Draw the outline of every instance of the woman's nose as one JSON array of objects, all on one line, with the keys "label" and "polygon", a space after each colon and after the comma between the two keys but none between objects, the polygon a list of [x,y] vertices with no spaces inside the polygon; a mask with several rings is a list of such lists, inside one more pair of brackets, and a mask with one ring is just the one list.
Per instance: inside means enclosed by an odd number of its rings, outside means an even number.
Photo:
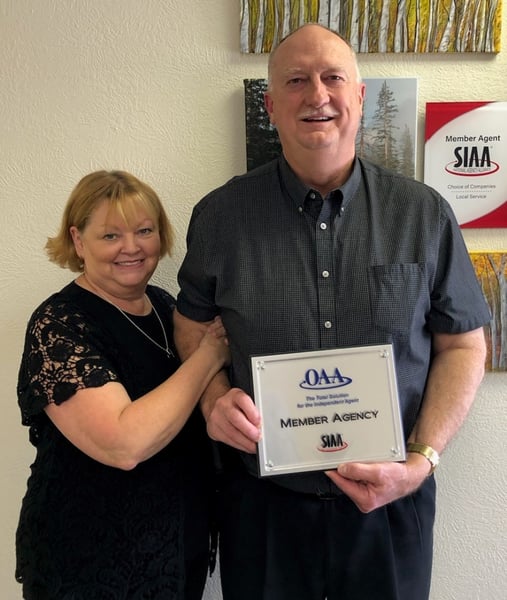
[{"label": "woman's nose", "polygon": [[130,233],[123,236],[123,250],[129,253],[133,253],[138,251],[139,247],[135,234]]}]

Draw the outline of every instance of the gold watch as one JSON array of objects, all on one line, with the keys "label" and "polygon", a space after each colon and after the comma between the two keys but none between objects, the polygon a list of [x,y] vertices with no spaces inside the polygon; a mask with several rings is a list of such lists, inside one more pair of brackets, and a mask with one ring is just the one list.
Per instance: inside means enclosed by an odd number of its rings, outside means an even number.
[{"label": "gold watch", "polygon": [[409,442],[407,445],[407,452],[414,452],[423,455],[429,462],[431,466],[428,476],[432,475],[439,463],[440,459],[438,452],[428,445],[414,442]]}]

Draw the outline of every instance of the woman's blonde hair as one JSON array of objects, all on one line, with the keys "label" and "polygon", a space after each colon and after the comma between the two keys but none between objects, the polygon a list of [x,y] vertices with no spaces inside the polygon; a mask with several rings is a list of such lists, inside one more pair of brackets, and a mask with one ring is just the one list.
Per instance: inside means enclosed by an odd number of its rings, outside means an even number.
[{"label": "woman's blonde hair", "polygon": [[84,230],[93,211],[102,201],[107,200],[111,211],[122,216],[126,223],[130,223],[139,208],[144,209],[157,225],[160,238],[160,256],[170,255],[173,244],[173,230],[159,197],[152,188],[129,173],[123,171],[116,170],[112,171],[99,171],[91,173],[82,178],[72,191],[64,210],[59,231],[55,237],[48,238],[45,248],[50,260],[63,268],[68,268],[72,271],[82,272],[84,267],[83,262],[76,252],[70,231],[71,226],[75,226],[80,232]]}]

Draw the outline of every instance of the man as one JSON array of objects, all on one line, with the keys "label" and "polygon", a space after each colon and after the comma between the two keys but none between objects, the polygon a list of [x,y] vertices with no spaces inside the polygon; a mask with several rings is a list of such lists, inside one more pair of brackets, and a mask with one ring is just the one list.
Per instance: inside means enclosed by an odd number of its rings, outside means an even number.
[{"label": "man", "polygon": [[[220,442],[223,477],[221,498],[220,541],[221,576],[224,600],[427,600],[430,586],[435,489],[432,473],[438,457],[462,424],[484,373],[485,346],[482,328],[490,314],[480,291],[459,230],[448,204],[432,189],[355,157],[355,139],[362,111],[364,93],[354,53],[342,38],[320,25],[307,24],[284,39],[270,56],[266,109],[279,134],[284,156],[213,191],[195,207],[188,233],[188,251],[179,275],[181,289],[175,321],[177,343],[184,357],[195,347],[207,323],[220,313],[228,332],[232,356],[230,379],[222,371],[209,386],[201,402],[210,437]],[[253,400],[249,356],[386,343],[393,343],[403,424],[409,448],[406,462],[347,463],[332,471],[258,478],[255,454],[262,424]]]}]

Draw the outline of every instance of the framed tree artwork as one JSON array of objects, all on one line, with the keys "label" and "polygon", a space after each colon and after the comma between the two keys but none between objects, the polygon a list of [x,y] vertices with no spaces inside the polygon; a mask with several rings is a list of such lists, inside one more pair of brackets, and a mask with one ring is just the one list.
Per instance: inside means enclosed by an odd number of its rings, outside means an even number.
[{"label": "framed tree artwork", "polygon": [[496,53],[500,51],[501,20],[501,0],[242,0],[240,38],[241,51],[247,53],[268,53],[281,39],[304,23],[315,22],[327,26],[348,40],[357,53],[388,53],[479,52]]},{"label": "framed tree artwork", "polygon": [[490,322],[485,328],[486,339],[488,348],[486,367],[487,371],[507,371],[507,252],[473,252],[469,253],[486,300],[490,308],[492,318]]}]

